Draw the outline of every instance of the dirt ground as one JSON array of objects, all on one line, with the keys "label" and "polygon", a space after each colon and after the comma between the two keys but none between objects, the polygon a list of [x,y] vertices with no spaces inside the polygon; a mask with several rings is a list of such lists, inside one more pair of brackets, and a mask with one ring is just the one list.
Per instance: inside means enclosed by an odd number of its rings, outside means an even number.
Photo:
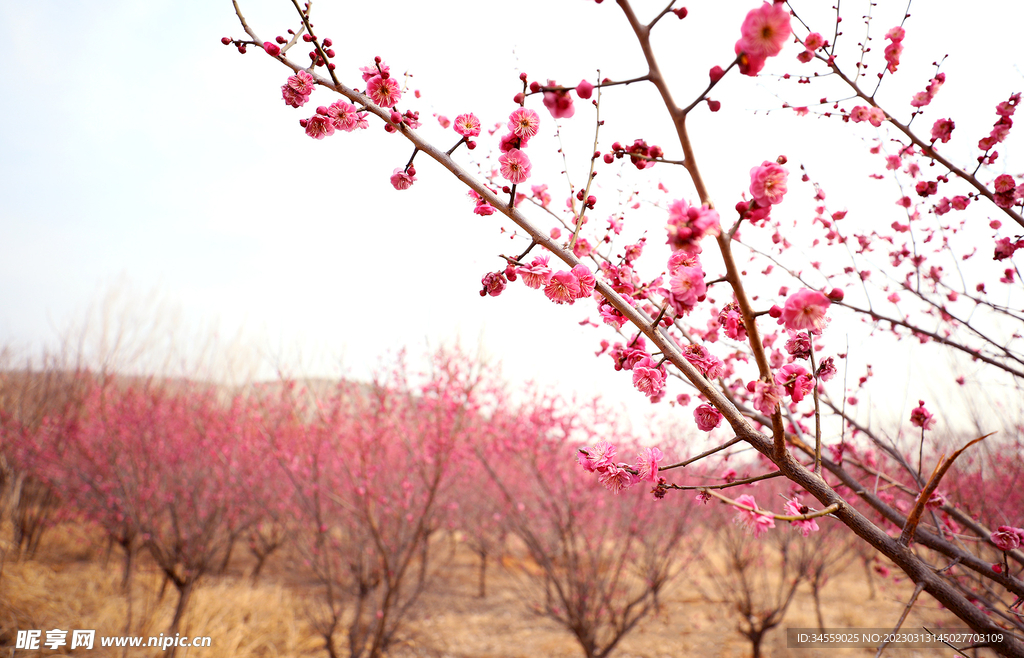
[{"label": "dirt ground", "polygon": [[[0,580],[0,657],[56,655],[51,650],[27,651],[13,649],[17,629],[95,628],[98,635],[157,635],[167,629],[176,598],[173,590],[159,600],[160,577],[150,563],[140,562],[130,598],[120,591],[120,563],[116,550],[110,558],[87,537],[72,529],[55,529],[33,559],[15,560],[8,549]],[[438,568],[434,587],[423,597],[407,621],[404,641],[391,654],[399,658],[488,658],[581,657],[583,653],[571,634],[554,622],[531,612],[524,600],[529,591],[513,558],[489,568],[487,597],[477,597],[477,560],[470,551],[457,547]],[[312,630],[308,619],[320,590],[284,555],[274,555],[255,587],[247,577],[251,564],[239,555],[225,575],[203,579],[184,623],[188,635],[212,637],[212,647],[178,651],[182,658],[326,656],[322,641]],[[737,632],[737,622],[726,602],[715,601],[700,562],[691,564],[661,597],[661,611],[642,620],[611,654],[617,658],[750,657],[750,643]],[[913,589],[904,581],[875,575],[873,597],[865,570],[856,562],[830,580],[822,595],[825,624],[834,628],[892,628]],[[813,600],[806,586],[802,584],[781,625],[767,634],[761,655],[773,657],[874,656],[870,649],[787,649],[785,628],[816,628]],[[904,628],[932,625],[963,626],[931,601],[921,597]],[[163,655],[152,649],[96,649],[75,655],[139,658]],[[887,649],[884,656],[896,657],[954,655],[952,651]]]}]

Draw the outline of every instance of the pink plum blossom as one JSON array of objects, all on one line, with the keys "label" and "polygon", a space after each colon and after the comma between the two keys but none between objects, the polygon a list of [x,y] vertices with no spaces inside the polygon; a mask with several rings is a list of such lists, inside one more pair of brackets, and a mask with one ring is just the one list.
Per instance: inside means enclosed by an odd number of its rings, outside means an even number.
[{"label": "pink plum blossom", "polygon": [[770,384],[759,380],[752,383],[748,387],[753,395],[751,402],[755,409],[768,416],[773,415],[784,393],[783,389],[773,383]]},{"label": "pink plum blossom", "polygon": [[550,276],[544,290],[547,297],[558,304],[568,303],[573,304],[576,299],[580,297],[580,286],[578,280],[572,272],[566,271],[560,271]]},{"label": "pink plum blossom", "polygon": [[595,472],[611,465],[616,455],[617,450],[614,445],[606,441],[600,441],[592,448],[587,448],[581,449],[578,453],[578,461],[588,472]]},{"label": "pink plum blossom", "polygon": [[536,112],[530,109],[524,108],[518,108],[510,115],[507,128],[524,142],[530,139],[536,135],[539,129],[540,118]]},{"label": "pink plum blossom", "polygon": [[327,116],[319,113],[306,120],[305,130],[306,135],[319,140],[327,136],[333,135],[335,131],[334,125]]},{"label": "pink plum blossom", "polygon": [[578,298],[583,298],[591,296],[596,284],[596,277],[586,265],[578,264],[572,268],[571,272],[576,278],[580,290]]},{"label": "pink plum blossom", "polygon": [[524,182],[529,178],[531,171],[531,164],[529,159],[524,152],[517,149],[511,149],[499,157],[500,172],[505,179],[514,184],[518,184]]},{"label": "pink plum blossom", "polygon": [[390,77],[386,79],[378,75],[370,79],[367,84],[367,93],[373,102],[377,105],[381,107],[391,108],[398,103],[402,95],[400,87],[397,81]]},{"label": "pink plum blossom", "polygon": [[649,447],[640,451],[637,458],[636,466],[637,476],[639,480],[644,481],[657,482],[658,476],[658,466],[664,456],[661,450],[656,447]]},{"label": "pink plum blossom", "polygon": [[616,466],[608,466],[600,472],[599,481],[608,489],[616,494],[632,486],[638,482],[637,476],[626,470],[626,465],[618,465]]},{"label": "pink plum blossom", "polygon": [[548,264],[550,257],[546,255],[542,255],[534,258],[532,262],[528,265],[521,266],[516,269],[517,274],[523,279],[523,283],[529,287],[535,289],[539,289],[547,285],[551,277],[551,270]]},{"label": "pink plum blossom", "polygon": [[694,416],[697,426],[701,431],[708,432],[720,426],[723,416],[717,409],[707,404],[702,404],[694,410]]},{"label": "pink plum blossom", "polygon": [[1019,548],[1024,541],[1024,529],[1004,525],[998,527],[996,532],[991,533],[990,538],[993,543],[998,548],[1003,551],[1010,551]]},{"label": "pink plum blossom", "polygon": [[919,406],[913,409],[911,413],[910,420],[912,425],[927,430],[932,428],[936,422],[932,414],[925,409],[924,401],[919,401]]},{"label": "pink plum blossom", "polygon": [[706,206],[697,207],[691,206],[684,200],[676,200],[669,206],[669,218],[667,227],[668,235],[668,243],[674,250],[687,249],[696,244],[705,236],[717,236],[721,233],[720,217],[717,211]]},{"label": "pink plum blossom", "polygon": [[664,387],[665,377],[665,368],[649,357],[644,357],[633,366],[633,386],[647,396],[652,397],[658,395]]},{"label": "pink plum blossom", "polygon": [[781,319],[789,331],[804,331],[809,330],[816,334],[821,332],[827,323],[826,312],[831,302],[827,296],[820,292],[811,290],[805,288],[789,296],[782,311]]},{"label": "pink plum blossom", "polygon": [[690,344],[682,348],[682,353],[685,359],[693,365],[704,375],[710,378],[714,379],[723,375],[725,369],[723,361],[716,356],[711,354],[707,348],[702,345]]},{"label": "pink plum blossom", "polygon": [[787,181],[788,173],[786,169],[774,162],[765,161],[761,165],[750,170],[751,183],[749,190],[752,196],[760,205],[777,204],[781,202],[787,190]]},{"label": "pink plum blossom", "polygon": [[670,289],[679,301],[688,306],[693,306],[697,304],[700,298],[706,294],[706,286],[702,269],[698,266],[692,267],[681,267],[670,277]]},{"label": "pink plum blossom", "polygon": [[342,100],[338,100],[327,107],[327,115],[336,129],[350,132],[358,128],[365,128],[365,121],[361,121],[365,118],[365,113],[357,112],[357,107]]},{"label": "pink plum blossom", "polygon": [[[750,511],[743,509],[738,509],[738,520],[750,529],[753,533],[755,537],[759,537],[765,533],[769,528],[775,528],[774,517],[767,512],[755,511]],[[755,510],[759,510],[754,497],[748,494],[737,497],[736,502],[740,504]]]},{"label": "pink plum blossom", "polygon": [[[572,98],[568,91],[545,91],[543,95],[543,103],[555,119],[566,118],[570,118],[574,115],[575,111]],[[547,87],[556,87],[557,83],[549,79]]]},{"label": "pink plum blossom", "polygon": [[[791,521],[792,525],[798,528],[805,538],[812,532],[819,531],[819,527],[815,519],[803,519],[805,520]],[[806,510],[797,497],[787,501],[784,506],[786,514],[790,516],[799,516],[806,513]]]},{"label": "pink plum blossom", "polygon": [[903,49],[902,41],[905,35],[905,29],[898,26],[891,29],[886,33],[885,38],[891,42],[884,48],[884,56],[887,63],[887,70],[891,73],[895,73],[899,64],[899,59]]},{"label": "pink plum blossom", "polygon": [[416,180],[415,176],[400,167],[395,169],[390,179],[391,183],[396,190],[405,190],[411,187]]},{"label": "pink plum blossom", "polygon": [[837,369],[834,363],[834,360],[832,356],[824,358],[819,366],[817,375],[820,380],[824,382],[830,381],[837,373]]},{"label": "pink plum blossom", "polygon": [[777,385],[782,386],[791,397],[794,402],[799,402],[803,400],[804,396],[812,390],[815,382],[812,376],[802,366],[795,364],[788,364],[782,366],[775,374],[774,380]]},{"label": "pink plum blossom", "polygon": [[457,115],[453,123],[453,130],[458,134],[466,138],[478,136],[481,130],[481,122],[474,114],[470,113]]},{"label": "pink plum blossom", "polygon": [[301,70],[287,79],[286,84],[282,86],[282,96],[287,105],[298,108],[307,102],[312,92],[315,85],[315,81],[312,75],[305,71]]},{"label": "pink plum blossom", "polygon": [[735,52],[741,56],[740,67],[742,74],[755,75],[763,68],[766,58],[778,55],[791,34],[790,15],[782,3],[766,3],[748,13],[741,27],[741,37],[735,46]]},{"label": "pink plum blossom", "polygon": [[947,143],[951,138],[951,134],[955,126],[954,120],[948,119],[940,119],[935,122],[931,130],[931,137],[932,141],[940,141],[943,143]]}]

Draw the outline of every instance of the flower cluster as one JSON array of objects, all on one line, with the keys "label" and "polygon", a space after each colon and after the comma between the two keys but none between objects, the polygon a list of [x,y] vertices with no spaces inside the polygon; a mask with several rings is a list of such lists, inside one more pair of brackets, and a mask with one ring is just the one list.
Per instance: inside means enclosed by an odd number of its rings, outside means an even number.
[{"label": "flower cluster", "polygon": [[905,32],[904,28],[898,26],[891,29],[885,34],[885,38],[891,42],[885,47],[884,52],[885,59],[887,63],[887,70],[891,73],[895,73],[899,64],[899,59],[903,50],[903,46],[902,42],[905,36]]},{"label": "flower cluster", "polygon": [[578,463],[588,472],[597,473],[600,481],[604,486],[616,494],[642,481],[648,481],[657,484],[659,480],[658,473],[659,464],[664,458],[662,451],[655,447],[644,448],[638,453],[635,466],[622,462],[614,462],[618,448],[606,441],[600,441],[591,448],[581,448],[577,454]]},{"label": "flower cluster", "polygon": [[854,107],[844,119],[857,123],[866,121],[875,127],[879,127],[885,121],[886,117],[884,111],[877,107],[859,106]]},{"label": "flower cluster", "polygon": [[920,108],[929,105],[945,81],[946,77],[944,73],[938,73],[935,77],[930,80],[928,85],[924,91],[915,93],[910,103],[911,106]]},{"label": "flower cluster", "polygon": [[589,297],[593,292],[597,279],[587,266],[580,264],[574,267],[569,271],[560,271],[553,274],[549,274],[547,279],[544,283],[544,293],[551,300],[559,304],[567,303],[571,305],[578,299]]},{"label": "flower cluster", "polygon": [[924,401],[919,401],[919,406],[913,409],[911,413],[910,420],[913,426],[922,428],[922,430],[927,430],[932,428],[936,422],[932,414],[925,409],[924,405]]},{"label": "flower cluster", "polygon": [[790,16],[783,3],[777,2],[772,4],[765,2],[760,8],[749,11],[741,27],[741,38],[735,43],[735,51],[739,58],[740,73],[753,77],[762,70],[768,57],[775,56],[780,53],[784,44],[791,34]]},{"label": "flower cluster", "polygon": [[614,160],[629,156],[632,164],[641,170],[655,166],[655,159],[663,157],[664,153],[660,146],[648,145],[644,139],[636,139],[632,145],[625,147],[619,142],[614,142],[611,147],[611,151],[603,156],[605,164],[611,164]]},{"label": "flower cluster", "polygon": [[[572,97],[568,90],[559,89],[557,83],[553,80],[548,80],[547,87],[542,87],[539,83],[535,81],[530,84],[530,89],[532,93],[538,93],[543,89],[543,103],[554,119],[565,118],[570,118],[574,116],[575,110]],[[585,94],[587,88],[581,84]]]},{"label": "flower cluster", "polygon": [[[981,139],[978,144],[978,148],[987,152],[992,149],[995,145],[1005,140],[1013,124],[1011,117],[1020,101],[1021,97],[1021,93],[1015,93],[1006,101],[999,103],[996,108],[996,112],[999,117],[988,136]],[[990,163],[996,158],[994,153],[986,160]]]},{"label": "flower cluster", "polygon": [[286,84],[282,86],[282,96],[286,104],[296,108],[300,107],[308,101],[314,87],[315,83],[313,76],[304,70],[300,70],[295,75],[291,76],[287,79]]},{"label": "flower cluster", "polygon": [[540,118],[536,112],[527,108],[521,107],[511,113],[507,126],[510,132],[500,139],[499,149],[503,153],[499,158],[500,173],[503,177],[514,185],[525,182],[530,176],[532,166],[529,159],[523,150],[528,145],[528,141],[539,132]]},{"label": "flower cluster", "polygon": [[695,246],[706,236],[718,236],[721,232],[720,216],[716,210],[705,205],[699,207],[691,206],[684,200],[675,200],[669,207],[669,217],[667,227],[668,238],[667,242],[674,251],[682,250],[699,253],[699,248]]}]

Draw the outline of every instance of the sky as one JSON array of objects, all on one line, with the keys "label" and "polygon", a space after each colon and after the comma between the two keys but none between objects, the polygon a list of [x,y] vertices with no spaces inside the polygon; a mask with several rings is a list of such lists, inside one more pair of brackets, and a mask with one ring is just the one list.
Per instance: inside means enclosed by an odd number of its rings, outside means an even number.
[{"label": "sky", "polygon": [[[0,62],[0,154],[0,343],[28,356],[89,334],[93,351],[103,352],[98,335],[132,337],[148,367],[220,373],[230,352],[230,368],[248,373],[365,377],[386,354],[405,348],[415,354],[456,341],[487,356],[513,382],[531,381],[587,396],[600,394],[641,411],[650,407],[606,358],[594,359],[600,339],[615,336],[578,323],[596,317],[593,307],[556,307],[537,292],[514,284],[499,298],[480,298],[480,278],[523,247],[495,218],[478,217],[460,184],[438,166],[417,159],[418,181],[410,190],[395,192],[387,179],[411,155],[409,144],[372,121],[370,130],[314,141],[305,136],[297,121],[334,100],[322,89],[300,110],[285,106],[279,92],[289,71],[254,47],[243,57],[219,38],[244,36],[228,0],[192,2],[105,0],[89,3],[0,1],[0,36],[8,51]],[[402,105],[420,110],[424,135],[447,147],[456,140],[432,117],[474,111],[487,127],[506,120],[523,70],[532,78],[574,84],[585,77],[630,78],[644,73],[642,56],[615,3],[565,2],[459,3],[391,2],[386,16],[366,5],[318,0],[312,13],[318,35],[334,39],[340,77],[359,87],[358,69],[379,55],[423,96]],[[791,43],[757,81],[731,74],[716,91],[723,112],[695,111],[691,123],[695,145],[718,206],[730,208],[746,187],[749,168],[783,153],[814,171],[837,204],[890,214],[893,190],[869,187],[868,174],[879,169],[866,150],[873,133],[781,110],[780,92],[811,100],[826,94],[822,87],[779,83],[775,75],[798,68]],[[936,111],[956,116],[959,130],[985,135],[996,103],[1024,87],[1015,33],[1024,11],[1012,2],[967,12],[962,3],[932,2],[912,6],[902,67],[906,82],[884,86],[881,99],[904,99],[924,86],[942,55],[948,80]],[[682,99],[698,95],[713,64],[728,65],[743,16],[756,2],[693,3],[684,22],[668,15],[654,33],[664,72]],[[594,137],[593,108],[579,102],[576,118],[556,124],[543,109],[531,183],[548,183],[557,206],[567,195],[566,171],[576,185],[584,179]],[[666,200],[696,197],[679,169],[658,165],[646,183],[617,165],[600,173],[612,181],[594,213],[602,220],[635,189],[645,200],[626,232],[660,246]],[[602,145],[644,137],[674,153],[672,132],[652,89],[634,85],[609,91],[602,102]],[[293,8],[283,0],[239,0],[251,27],[266,40],[298,26]],[[904,5],[882,2],[871,28],[875,57],[883,47],[882,33],[900,20]],[[850,3],[842,37],[849,46],[864,38],[863,7]],[[496,145],[497,134],[460,160],[473,170]],[[806,21],[830,31],[827,14],[814,15],[816,2],[795,4]],[[663,4],[637,1],[637,14],[651,17]],[[899,363],[894,372],[905,382],[914,364]],[[900,386],[901,405],[918,394]]]}]

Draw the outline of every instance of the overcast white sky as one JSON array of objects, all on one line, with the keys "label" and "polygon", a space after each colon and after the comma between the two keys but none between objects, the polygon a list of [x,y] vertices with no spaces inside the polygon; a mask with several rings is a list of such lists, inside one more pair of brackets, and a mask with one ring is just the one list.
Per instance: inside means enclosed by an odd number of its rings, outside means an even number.
[{"label": "overcast white sky", "polygon": [[[366,373],[383,353],[405,346],[414,351],[458,338],[502,361],[509,378],[536,380],[645,405],[625,375],[612,373],[609,360],[591,357],[606,332],[576,325],[596,315],[592,306],[558,307],[518,283],[497,299],[478,297],[480,276],[499,267],[498,254],[521,251],[492,218],[477,217],[457,181],[422,158],[415,187],[396,193],[387,178],[412,152],[404,139],[384,135],[381,126],[316,142],[305,136],[297,121],[333,100],[321,89],[302,110],[284,106],[279,93],[288,71],[257,49],[242,57],[218,42],[222,36],[243,37],[229,1],[103,0],[88,3],[0,0],[0,37],[7,48],[0,65],[0,304],[0,342],[29,352],[54,341],[114,289],[139,318],[159,306],[187,335],[216,335],[219,347],[239,336],[268,360],[309,374]],[[534,78],[574,84],[584,77],[630,78],[644,73],[638,48],[614,2],[445,3],[396,1],[376,10],[364,3],[319,0],[313,5],[318,34],[334,38],[340,77],[358,87],[358,69],[378,54],[424,95],[401,105],[420,109],[424,133],[444,145],[455,142],[430,116],[474,111],[487,126],[508,118],[521,69]],[[866,174],[882,169],[865,152],[873,132],[778,111],[777,90],[824,96],[820,88],[777,87],[731,74],[714,95],[725,104],[718,116],[697,110],[690,124],[717,205],[729,209],[747,186],[750,167],[784,152],[794,164],[805,161],[826,185],[836,209],[877,198],[877,212],[893,212],[894,189],[869,182]],[[962,2],[919,2],[910,10],[900,84],[885,87],[899,107],[932,76],[931,62],[945,55],[948,80],[930,117],[955,116],[962,139],[951,144],[966,153],[994,122],[993,105],[1022,88],[1018,34],[1024,12],[1015,2],[968,10]],[[689,19],[665,18],[655,41],[680,100],[700,93],[711,65],[728,65],[744,14],[757,2],[691,3]],[[603,99],[603,145],[643,137],[677,155],[664,112],[651,90],[637,86]],[[567,191],[550,116],[538,104],[543,133],[531,147],[535,184],[548,183],[559,205]],[[593,135],[593,108],[578,102],[577,117],[563,125],[572,181],[583,182]],[[287,0],[241,0],[251,26],[266,40],[298,24]],[[650,207],[626,228],[634,238],[650,229],[650,244],[661,244],[664,214]],[[885,30],[899,22],[904,3],[885,2],[871,31],[879,55]],[[680,170],[660,166],[651,171],[678,197],[695,198]],[[862,9],[845,2],[847,44],[863,39]],[[798,70],[792,43],[765,73]],[[612,212],[616,194],[605,192],[595,214],[601,220]],[[638,14],[649,18],[663,3],[637,1]],[[482,138],[477,157],[496,145]],[[601,180],[614,179],[615,167],[602,171]]]}]

